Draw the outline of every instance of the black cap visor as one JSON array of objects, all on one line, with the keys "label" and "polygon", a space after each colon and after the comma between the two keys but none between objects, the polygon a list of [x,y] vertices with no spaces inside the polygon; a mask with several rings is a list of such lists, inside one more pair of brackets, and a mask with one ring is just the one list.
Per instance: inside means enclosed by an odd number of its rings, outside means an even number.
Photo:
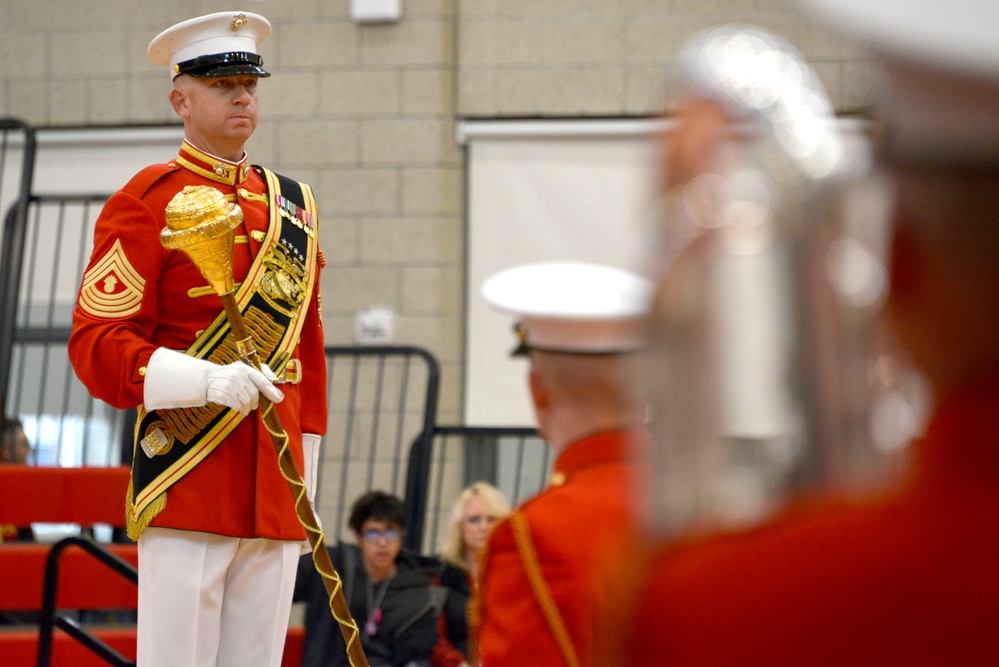
[{"label": "black cap visor", "polygon": [[510,352],[510,357],[524,357],[529,355],[531,351],[543,352],[550,354],[580,355],[587,356],[608,356],[626,354],[634,350],[614,349],[601,350],[571,349],[532,345],[527,343],[527,331],[521,323],[514,324],[514,332],[518,342],[517,346]]},{"label": "black cap visor", "polygon": [[510,356],[517,357],[527,356],[531,348],[526,344],[526,330],[521,323],[517,322],[513,327],[514,332],[518,345],[510,352]]},{"label": "black cap visor", "polygon": [[262,69],[263,59],[257,54],[246,52],[227,52],[216,54],[206,55],[178,63],[174,67],[174,77],[185,74],[198,78],[235,76],[236,75],[249,75],[261,77],[270,77],[269,73]]}]

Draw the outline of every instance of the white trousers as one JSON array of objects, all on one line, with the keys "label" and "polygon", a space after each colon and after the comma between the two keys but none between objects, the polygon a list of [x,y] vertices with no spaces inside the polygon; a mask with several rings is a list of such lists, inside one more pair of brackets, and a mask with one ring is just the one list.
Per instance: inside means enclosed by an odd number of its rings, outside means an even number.
[{"label": "white trousers", "polygon": [[243,539],[199,532],[150,527],[143,531],[138,542],[138,612],[137,667],[280,667],[288,625],[301,543],[263,539]]}]

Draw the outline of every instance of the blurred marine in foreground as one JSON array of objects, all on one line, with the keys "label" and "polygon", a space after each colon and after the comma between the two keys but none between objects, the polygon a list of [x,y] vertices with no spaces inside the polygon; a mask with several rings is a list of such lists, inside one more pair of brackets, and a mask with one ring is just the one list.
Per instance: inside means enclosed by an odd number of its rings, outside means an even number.
[{"label": "blurred marine in foreground", "polygon": [[[994,38],[999,5],[983,0],[881,0],[805,0],[815,17],[867,45],[886,78],[885,99],[876,100],[878,165],[892,187],[888,290],[884,312],[893,336],[932,388],[933,412],[900,483],[862,500],[848,493],[819,500],[818,493],[753,525],[754,508],[769,515],[766,483],[756,487],[732,474],[712,484],[685,484],[677,470],[700,474],[719,460],[703,457],[714,441],[691,453],[676,438],[698,446],[704,425],[729,418],[724,401],[707,408],[696,403],[697,385],[661,391],[653,414],[657,483],[648,490],[649,531],[661,547],[644,549],[639,538],[632,562],[641,580],[623,583],[616,631],[605,636],[604,664],[739,665],[995,664],[999,657],[994,628],[999,627],[999,349],[993,341],[999,318],[999,134],[999,43]],[[787,97],[774,85],[742,86],[738,67],[723,68],[728,55],[745,64],[766,36],[730,33],[724,40],[700,43],[708,78],[672,133],[670,186],[684,191],[686,212],[710,216],[723,188],[743,221],[758,216],[775,192],[745,170],[729,169],[723,179],[699,179],[726,161],[731,122],[767,105],[787,103],[768,118],[776,151],[765,148],[760,159],[776,182],[792,164],[803,186],[780,190],[779,214],[802,220],[816,211],[788,200],[822,183],[838,183],[842,147],[824,143],[814,94]],[[772,282],[798,290],[778,306],[793,310],[786,346],[797,352],[773,376],[791,380],[786,402],[801,402],[796,411],[773,399],[774,424],[790,413],[784,438],[762,437],[760,455],[784,452],[788,459],[805,461],[793,470],[798,482],[824,481],[836,466],[835,443],[851,440],[851,410],[828,411],[827,398],[850,394],[850,361],[825,334],[840,321],[834,300],[809,282],[833,264],[827,252],[811,264],[796,259],[802,237],[794,235],[771,266],[791,268]],[[683,377],[696,346],[684,319],[693,307],[690,261],[715,240],[699,235],[666,260],[654,307],[654,325],[666,346],[670,334],[692,342],[686,350],[661,353],[658,360],[670,381]],[[765,60],[798,82],[808,78],[780,49],[767,51]],[[724,242],[760,243],[744,226]],[[709,382],[727,359],[721,354],[718,368],[702,368]],[[805,242],[833,250],[821,235]],[[687,398],[690,408],[677,416],[677,402]],[[726,532],[702,530],[722,523]]]}]

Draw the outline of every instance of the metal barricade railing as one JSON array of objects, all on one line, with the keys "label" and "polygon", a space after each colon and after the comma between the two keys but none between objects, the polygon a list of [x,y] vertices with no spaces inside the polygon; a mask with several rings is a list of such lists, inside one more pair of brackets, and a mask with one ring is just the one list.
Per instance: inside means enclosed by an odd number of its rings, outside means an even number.
[{"label": "metal barricade railing", "polygon": [[465,487],[476,481],[486,481],[497,487],[516,506],[541,491],[550,477],[553,459],[551,450],[534,427],[491,427],[439,426],[434,429],[432,457],[427,478],[424,523],[421,527],[420,543],[410,546],[426,554],[436,553],[448,528],[448,518],[452,505]]},{"label": "metal barricade railing", "polygon": [[404,498],[407,504],[409,532],[407,546],[421,534],[425,505],[425,482],[429,468],[431,442],[439,392],[439,364],[427,350],[408,346],[327,346],[329,426],[320,453],[316,507],[327,535],[327,542],[332,544],[343,535],[351,506],[358,497],[369,490],[380,489]]},{"label": "metal barricade railing", "polygon": [[0,219],[2,226],[0,237],[0,412],[7,414],[8,381],[11,361],[10,356],[15,327],[15,313],[17,306],[21,265],[24,249],[28,204],[31,188],[36,148],[35,132],[20,120],[0,117]]},{"label": "metal barricade railing", "polygon": [[19,416],[33,436],[34,451],[32,463],[47,465],[117,465],[130,459],[130,448],[123,444],[129,434],[130,415],[93,398],[76,376],[68,360],[67,346],[79,283],[90,254],[95,221],[107,196],[102,193],[30,196],[16,283],[20,284],[11,313],[12,334],[7,349],[9,364],[5,378],[9,391],[6,401],[8,413]]},{"label": "metal barricade railing", "polygon": [[40,614],[39,631],[38,667],[49,667],[52,663],[54,634],[57,629],[64,632],[109,664],[118,667],[129,667],[137,664],[111,647],[69,615],[57,609],[61,557],[67,548],[78,547],[111,571],[133,584],[138,584],[138,569],[130,563],[89,539],[78,537],[67,537],[56,543],[47,557],[42,609]]}]

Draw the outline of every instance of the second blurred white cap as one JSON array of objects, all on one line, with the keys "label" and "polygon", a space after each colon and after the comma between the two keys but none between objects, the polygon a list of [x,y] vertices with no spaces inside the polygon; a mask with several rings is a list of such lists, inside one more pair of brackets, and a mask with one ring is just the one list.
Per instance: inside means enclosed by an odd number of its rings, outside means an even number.
[{"label": "second blurred white cap", "polygon": [[798,0],[816,19],[868,47],[888,76],[888,89],[879,109],[886,126],[888,159],[899,161],[964,162],[995,161],[999,156],[999,124],[996,120],[996,110],[999,106],[999,42],[995,35],[999,20],[999,3],[994,0]]}]

